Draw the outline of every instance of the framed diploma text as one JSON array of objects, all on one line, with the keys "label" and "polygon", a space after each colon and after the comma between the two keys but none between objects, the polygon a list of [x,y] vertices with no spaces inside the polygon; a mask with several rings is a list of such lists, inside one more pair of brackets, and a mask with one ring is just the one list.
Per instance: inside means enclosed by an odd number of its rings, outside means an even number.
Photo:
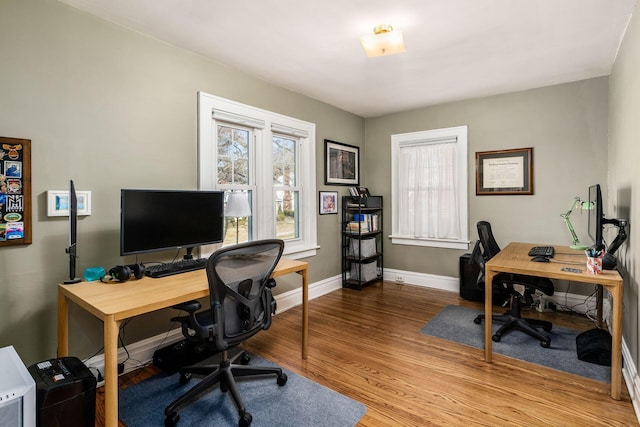
[{"label": "framed diploma text", "polygon": [[533,148],[525,148],[494,151],[476,152],[476,195],[494,195],[498,194],[515,195],[533,195],[533,180],[532,176],[533,162],[532,156],[533,152]]}]

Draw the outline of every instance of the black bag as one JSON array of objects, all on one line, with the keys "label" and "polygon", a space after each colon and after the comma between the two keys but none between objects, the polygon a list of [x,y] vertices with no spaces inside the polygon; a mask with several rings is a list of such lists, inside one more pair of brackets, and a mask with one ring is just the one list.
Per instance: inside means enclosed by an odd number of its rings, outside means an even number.
[{"label": "black bag", "polygon": [[580,334],[576,337],[576,341],[577,355],[579,360],[604,366],[611,366],[612,337],[607,330],[595,328],[584,332]]}]

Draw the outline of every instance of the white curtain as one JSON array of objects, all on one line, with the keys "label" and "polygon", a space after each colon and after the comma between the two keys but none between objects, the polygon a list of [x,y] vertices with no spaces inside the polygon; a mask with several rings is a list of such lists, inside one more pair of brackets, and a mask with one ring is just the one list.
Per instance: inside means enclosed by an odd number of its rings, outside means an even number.
[{"label": "white curtain", "polygon": [[417,238],[444,239],[457,239],[461,238],[458,200],[456,196],[458,192],[457,152],[458,148],[456,141],[431,143],[427,142],[409,144],[400,147],[399,172],[399,185],[400,193],[398,215],[399,213],[399,235]]}]

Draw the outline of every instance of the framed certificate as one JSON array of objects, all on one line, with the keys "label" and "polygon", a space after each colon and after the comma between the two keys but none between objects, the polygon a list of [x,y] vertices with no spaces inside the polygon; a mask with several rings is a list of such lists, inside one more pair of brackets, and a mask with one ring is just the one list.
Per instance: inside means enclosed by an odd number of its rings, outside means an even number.
[{"label": "framed certificate", "polygon": [[533,148],[525,148],[494,151],[476,152],[476,195],[493,195],[497,194],[516,195],[533,195],[533,189],[532,173],[533,161],[532,156]]}]

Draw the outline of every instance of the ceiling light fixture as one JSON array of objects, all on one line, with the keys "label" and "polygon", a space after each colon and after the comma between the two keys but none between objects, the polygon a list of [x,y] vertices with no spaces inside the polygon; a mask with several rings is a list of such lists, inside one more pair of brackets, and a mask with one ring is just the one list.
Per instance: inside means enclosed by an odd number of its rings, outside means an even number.
[{"label": "ceiling light fixture", "polygon": [[402,32],[393,29],[392,25],[378,25],[373,29],[374,34],[361,36],[360,39],[368,57],[373,57],[387,55],[404,52],[405,50]]}]

